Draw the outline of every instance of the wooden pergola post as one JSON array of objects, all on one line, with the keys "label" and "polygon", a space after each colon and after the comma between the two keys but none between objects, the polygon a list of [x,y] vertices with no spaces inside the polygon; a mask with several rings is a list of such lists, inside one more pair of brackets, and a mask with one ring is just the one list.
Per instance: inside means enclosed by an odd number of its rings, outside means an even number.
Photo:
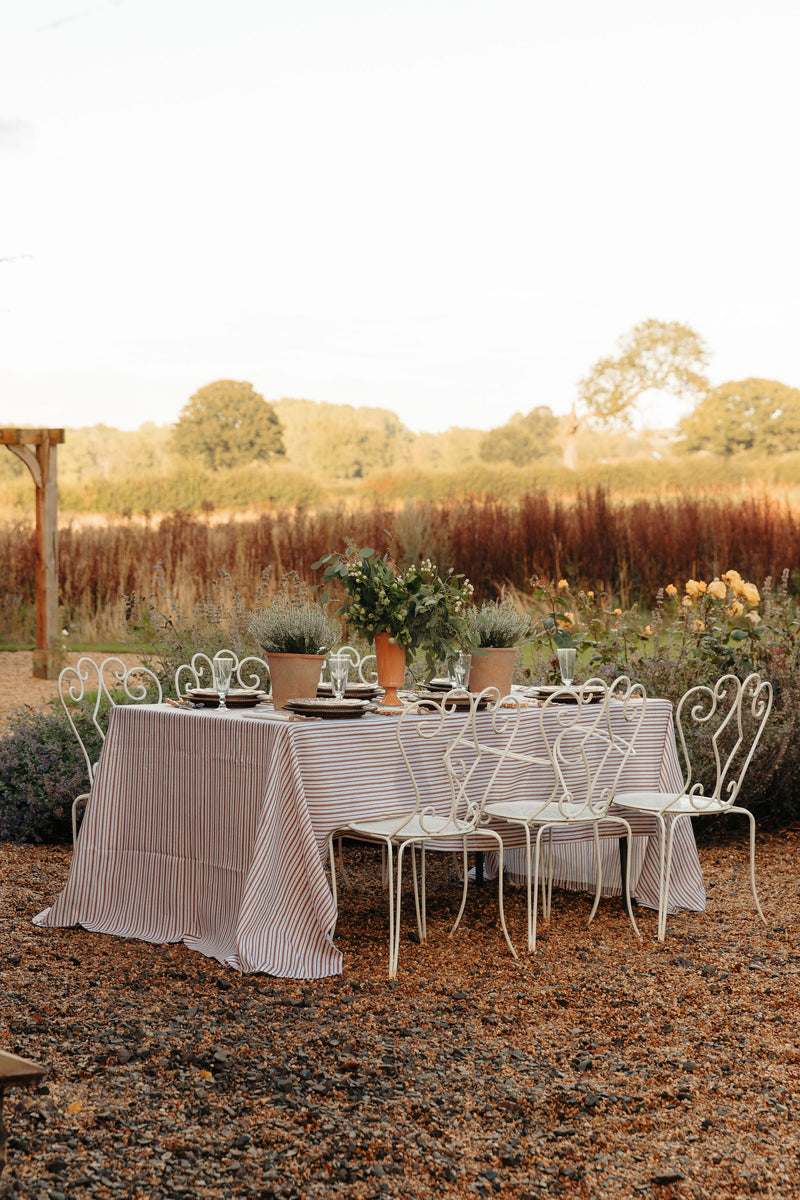
[{"label": "wooden pergola post", "polygon": [[64,442],[64,429],[0,429],[0,444],[4,444],[25,463],[32,475],[36,486],[36,565],[35,569],[36,647],[34,652],[33,673],[35,677],[50,679],[57,678],[60,668],[58,649],[58,547],[57,524],[57,445]]}]

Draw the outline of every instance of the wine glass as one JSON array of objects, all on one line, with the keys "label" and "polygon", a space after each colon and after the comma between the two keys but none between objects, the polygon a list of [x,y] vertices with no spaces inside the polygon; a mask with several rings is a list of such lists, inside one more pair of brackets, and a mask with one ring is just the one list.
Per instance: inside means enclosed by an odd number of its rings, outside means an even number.
[{"label": "wine glass", "polygon": [[233,665],[233,659],[226,655],[218,655],[212,660],[213,685],[219,696],[219,709],[227,712],[227,706],[225,700],[226,695],[230,689]]},{"label": "wine glass", "polygon": [[575,673],[576,655],[576,648],[558,648],[557,653],[562,682],[566,686],[570,686],[573,681]]},{"label": "wine glass", "polygon": [[344,699],[348,678],[350,663],[349,657],[345,655],[331,655],[328,659],[328,665],[334,699]]},{"label": "wine glass", "polygon": [[466,687],[470,664],[470,655],[462,651],[448,658],[447,663],[449,682],[452,687],[462,689]]}]

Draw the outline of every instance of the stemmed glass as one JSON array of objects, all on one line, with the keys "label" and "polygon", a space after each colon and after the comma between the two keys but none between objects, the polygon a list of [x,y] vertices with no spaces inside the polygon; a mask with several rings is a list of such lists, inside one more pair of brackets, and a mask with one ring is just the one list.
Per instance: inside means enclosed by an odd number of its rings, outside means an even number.
[{"label": "stemmed glass", "polygon": [[558,648],[557,653],[562,682],[566,686],[570,686],[573,681],[575,673],[576,655],[576,648]]},{"label": "stemmed glass", "polygon": [[331,655],[328,659],[328,665],[334,699],[343,699],[345,696],[350,664],[350,659],[345,655]]},{"label": "stemmed glass", "polygon": [[212,660],[213,685],[219,696],[219,710],[228,711],[225,698],[230,689],[233,665],[233,660],[230,656],[218,655]]},{"label": "stemmed glass", "polygon": [[447,665],[449,681],[452,687],[457,688],[462,688],[466,687],[470,664],[470,655],[463,651],[448,658]]}]

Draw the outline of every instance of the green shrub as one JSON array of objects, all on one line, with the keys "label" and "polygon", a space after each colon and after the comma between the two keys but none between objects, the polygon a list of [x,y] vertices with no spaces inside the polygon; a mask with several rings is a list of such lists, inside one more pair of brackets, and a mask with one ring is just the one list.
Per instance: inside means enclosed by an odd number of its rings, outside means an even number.
[{"label": "green shrub", "polygon": [[[45,710],[19,709],[14,715],[15,723],[10,733],[0,739],[0,840],[18,842],[67,842],[71,840],[71,807],[75,798],[88,790],[89,783],[86,762],[65,714],[55,707]],[[99,756],[102,740],[84,710],[77,721],[92,761]]]}]

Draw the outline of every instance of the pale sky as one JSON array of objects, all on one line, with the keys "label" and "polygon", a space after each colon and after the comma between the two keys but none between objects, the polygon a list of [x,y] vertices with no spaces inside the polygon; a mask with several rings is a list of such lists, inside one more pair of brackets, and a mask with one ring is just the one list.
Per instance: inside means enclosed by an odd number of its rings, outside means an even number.
[{"label": "pale sky", "polygon": [[[0,424],[57,425],[169,423],[197,388],[220,377],[248,380],[270,401],[286,396],[390,408],[414,431],[494,426],[541,403],[566,412],[581,375],[637,322],[651,317],[690,323],[710,345],[713,383],[759,375],[800,387],[798,156],[800,5],[792,0],[125,0],[4,0],[0,7],[0,260],[0,316]],[[645,414],[650,424],[668,424],[677,411],[664,405]]]}]

